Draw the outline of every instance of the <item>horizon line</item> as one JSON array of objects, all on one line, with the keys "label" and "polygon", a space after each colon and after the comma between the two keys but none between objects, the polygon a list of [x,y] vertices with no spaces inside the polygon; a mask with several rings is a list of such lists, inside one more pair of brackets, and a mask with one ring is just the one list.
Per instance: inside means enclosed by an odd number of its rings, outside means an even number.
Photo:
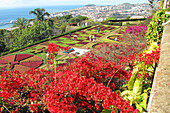
[{"label": "horizon line", "polygon": [[90,5],[103,6],[110,6],[119,5],[127,3],[130,4],[150,4],[148,3],[143,2],[145,3],[133,3],[125,2],[125,3],[117,4],[106,4],[108,5],[104,4],[80,4],[72,5],[74,4],[68,5],[70,4],[63,4],[53,5],[49,5],[35,6],[24,6],[12,7],[0,8],[0,10],[14,9],[25,8],[36,8],[40,7],[38,8],[45,7],[58,6],[83,6]]}]

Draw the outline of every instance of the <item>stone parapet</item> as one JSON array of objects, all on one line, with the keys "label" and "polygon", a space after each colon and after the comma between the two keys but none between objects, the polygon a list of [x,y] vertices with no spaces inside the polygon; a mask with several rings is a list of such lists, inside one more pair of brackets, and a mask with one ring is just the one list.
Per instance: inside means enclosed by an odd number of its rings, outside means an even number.
[{"label": "stone parapet", "polygon": [[148,113],[170,113],[170,23],[166,25],[164,29],[163,36],[161,43],[161,53],[158,67],[157,67],[155,76],[153,82],[152,89],[148,105],[148,110],[147,108]]}]

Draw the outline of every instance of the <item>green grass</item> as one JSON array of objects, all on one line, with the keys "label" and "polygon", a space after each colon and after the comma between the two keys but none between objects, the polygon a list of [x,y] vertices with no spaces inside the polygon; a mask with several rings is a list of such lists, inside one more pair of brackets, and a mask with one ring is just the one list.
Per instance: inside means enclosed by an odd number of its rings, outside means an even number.
[{"label": "green grass", "polygon": [[80,41],[70,40],[66,40],[68,41],[64,40],[60,42],[63,42],[61,43],[68,44],[74,44],[79,42]]},{"label": "green grass", "polygon": [[67,62],[66,60],[65,60],[63,61],[59,61],[58,64],[68,63]]},{"label": "green grass", "polygon": [[52,44],[50,43],[56,44],[60,41],[50,41],[47,43]]},{"label": "green grass", "polygon": [[112,34],[114,35],[109,35],[109,37],[112,36],[122,36],[122,34]]},{"label": "green grass", "polygon": [[60,44],[56,44],[61,46],[64,47],[68,47],[70,45],[64,44],[58,43]]},{"label": "green grass", "polygon": [[88,34],[82,34],[79,36],[84,37],[86,37],[90,35]]},{"label": "green grass", "polygon": [[87,40],[89,38],[80,37],[82,38],[78,38],[78,40]]},{"label": "green grass", "polygon": [[85,40],[82,42],[91,42],[89,40]]},{"label": "green grass", "polygon": [[80,47],[84,46],[84,44],[75,44],[74,46]]},{"label": "green grass", "polygon": [[63,37],[61,37],[57,39],[61,40],[68,40],[68,38]]},{"label": "green grass", "polygon": [[114,43],[120,43],[120,42],[112,40],[105,38],[101,40],[101,42]]}]

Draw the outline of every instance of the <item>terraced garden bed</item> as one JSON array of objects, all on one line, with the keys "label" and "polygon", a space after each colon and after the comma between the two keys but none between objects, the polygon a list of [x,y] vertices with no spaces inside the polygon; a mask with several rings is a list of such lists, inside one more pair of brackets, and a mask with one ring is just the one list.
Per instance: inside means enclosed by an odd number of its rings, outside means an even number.
[{"label": "terraced garden bed", "polygon": [[99,26],[95,26],[87,29],[84,31],[89,31],[98,32],[98,28],[100,28],[100,32],[102,33],[107,32],[111,32],[118,28],[119,28],[119,26],[115,26],[105,25],[97,25]]},{"label": "terraced garden bed", "polygon": [[12,69],[16,70],[20,72],[25,72],[32,68],[34,68],[34,69],[39,67],[42,63],[43,65],[43,59],[40,57],[29,54],[15,54],[17,55],[13,55],[2,57],[0,59],[0,67],[4,68],[3,69],[3,70],[10,69],[8,70]]}]

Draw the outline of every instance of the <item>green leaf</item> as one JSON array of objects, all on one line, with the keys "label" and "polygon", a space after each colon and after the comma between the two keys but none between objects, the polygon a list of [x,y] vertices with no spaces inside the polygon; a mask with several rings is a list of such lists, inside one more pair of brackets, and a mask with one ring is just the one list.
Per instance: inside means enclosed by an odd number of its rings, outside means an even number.
[{"label": "green leaf", "polygon": [[1,107],[1,113],[4,109],[4,107]]},{"label": "green leaf", "polygon": [[142,93],[143,81],[143,76],[139,77],[141,78],[136,78],[133,89],[133,93],[136,95],[140,95]]},{"label": "green leaf", "polygon": [[135,104],[137,109],[141,112],[143,112],[143,109],[141,105],[140,105],[136,102]]},{"label": "green leaf", "polygon": [[103,109],[101,113],[111,113],[111,110]]},{"label": "green leaf", "polygon": [[133,75],[128,82],[128,85],[127,86],[129,90],[132,90],[133,89],[136,78],[138,70],[138,69],[137,67],[135,71],[133,71]]},{"label": "green leaf", "polygon": [[148,97],[147,93],[144,93],[140,96],[143,97],[143,101],[139,104],[146,110],[147,106],[147,100],[149,96]]}]

